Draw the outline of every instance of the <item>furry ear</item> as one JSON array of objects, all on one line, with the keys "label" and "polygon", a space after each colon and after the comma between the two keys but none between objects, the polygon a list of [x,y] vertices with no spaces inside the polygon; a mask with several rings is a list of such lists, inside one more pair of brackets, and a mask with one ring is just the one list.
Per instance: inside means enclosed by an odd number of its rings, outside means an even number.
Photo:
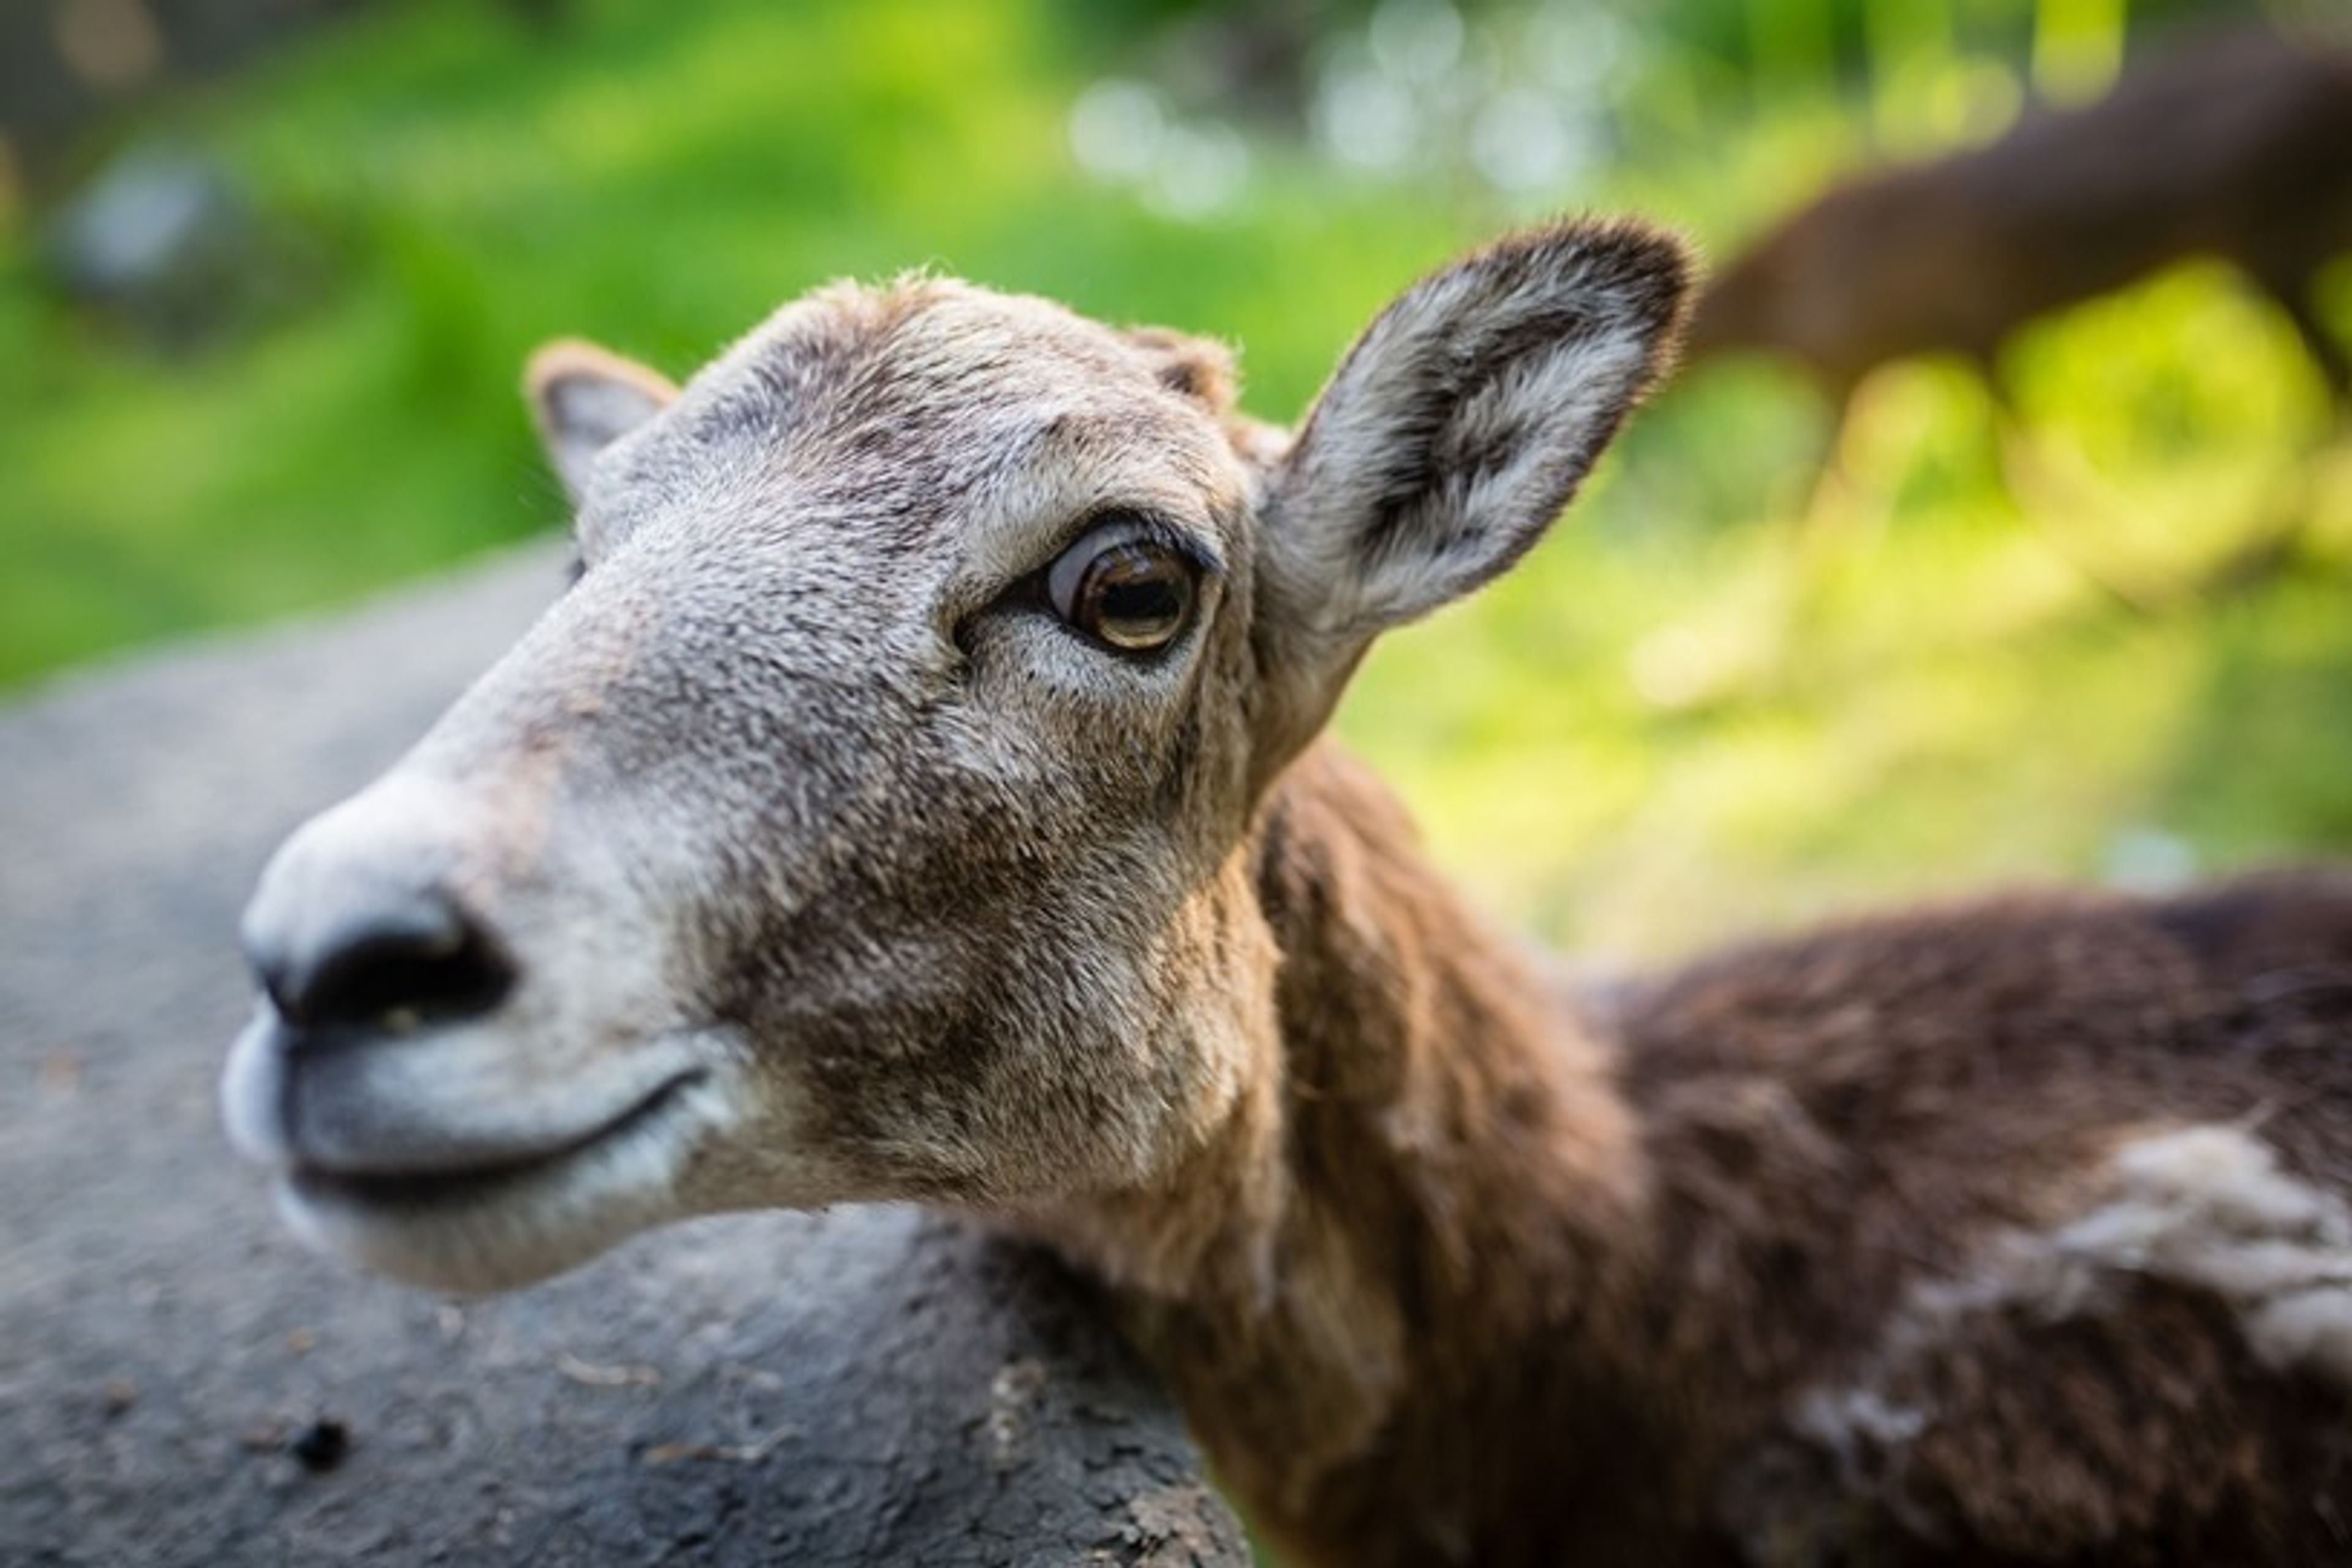
[{"label": "furry ear", "polygon": [[677,387],[658,373],[589,342],[561,339],[543,346],[530,357],[524,376],[525,395],[551,464],[575,506],[586,497],[594,458],[610,443],[651,417],[678,395]]},{"label": "furry ear", "polygon": [[1132,327],[1121,332],[1128,344],[1148,361],[1163,386],[1204,405],[1213,412],[1223,416],[1231,410],[1236,394],[1233,353],[1224,344],[1160,327]]},{"label": "furry ear", "polygon": [[1691,266],[1682,244],[1657,229],[1622,222],[1568,222],[1512,236],[1423,279],[1381,313],[1340,363],[1285,458],[1268,477],[1259,620],[1262,660],[1300,688],[1286,703],[1291,728],[1319,726],[1348,671],[1374,635],[1467,593],[1506,569],[1539,537],[1670,358],[1684,316]]},{"label": "furry ear", "polygon": [[1683,247],[1656,229],[1622,223],[1562,225],[1510,237],[1423,279],[1382,310],[1339,363],[1269,487],[1266,532],[1282,610],[1329,634],[1365,636],[1419,616],[1478,586],[1513,563],[1543,531],[1668,360],[1683,313],[1689,268]]}]

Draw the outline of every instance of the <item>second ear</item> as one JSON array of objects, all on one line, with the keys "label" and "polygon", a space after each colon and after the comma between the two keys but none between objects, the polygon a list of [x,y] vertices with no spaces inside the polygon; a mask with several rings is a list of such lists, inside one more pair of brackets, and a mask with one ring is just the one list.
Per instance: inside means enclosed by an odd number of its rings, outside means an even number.
[{"label": "second ear", "polygon": [[657,372],[596,345],[577,340],[558,340],[534,353],[525,373],[525,395],[550,461],[575,507],[586,500],[596,456],[614,440],[651,418],[677,397],[677,387]]}]

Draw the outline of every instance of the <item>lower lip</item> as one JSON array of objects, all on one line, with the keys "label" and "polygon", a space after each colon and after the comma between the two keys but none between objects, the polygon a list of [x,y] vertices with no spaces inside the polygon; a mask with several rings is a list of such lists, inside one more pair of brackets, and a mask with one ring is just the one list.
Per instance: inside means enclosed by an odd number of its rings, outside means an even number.
[{"label": "lower lip", "polygon": [[405,1173],[343,1173],[299,1163],[286,1173],[285,1179],[296,1196],[308,1201],[330,1200],[341,1205],[413,1212],[482,1203],[584,1163],[597,1152],[651,1127],[673,1110],[679,1099],[707,1076],[698,1069],[680,1074],[620,1116],[565,1144],[507,1163],[484,1164],[458,1170]]}]

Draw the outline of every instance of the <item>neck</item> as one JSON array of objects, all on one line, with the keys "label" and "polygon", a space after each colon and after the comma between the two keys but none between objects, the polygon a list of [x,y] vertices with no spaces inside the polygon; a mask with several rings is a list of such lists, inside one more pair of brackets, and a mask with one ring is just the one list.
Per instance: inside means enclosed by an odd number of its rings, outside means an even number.
[{"label": "neck", "polygon": [[1524,1405],[1534,1360],[1515,1350],[1541,1337],[1541,1379],[1590,1414],[1622,1369],[1578,1361],[1576,1347],[1625,1342],[1597,1320],[1627,1310],[1636,1272],[1645,1182],[1636,1136],[1604,1049],[1579,1027],[1526,953],[1480,923],[1423,860],[1404,815],[1367,773],[1327,745],[1309,752],[1276,786],[1250,844],[1247,890],[1281,954],[1265,1069],[1215,1135],[1163,1183],[1055,1216],[1055,1238],[1118,1288],[1140,1340],[1171,1382],[1216,1468],[1265,1531],[1304,1547],[1362,1506],[1394,1514],[1401,1489],[1423,1498],[1430,1538],[1389,1549],[1403,1560],[1425,1561],[1475,1537],[1473,1495],[1494,1486],[1466,1468],[1461,1435],[1496,1400]]}]

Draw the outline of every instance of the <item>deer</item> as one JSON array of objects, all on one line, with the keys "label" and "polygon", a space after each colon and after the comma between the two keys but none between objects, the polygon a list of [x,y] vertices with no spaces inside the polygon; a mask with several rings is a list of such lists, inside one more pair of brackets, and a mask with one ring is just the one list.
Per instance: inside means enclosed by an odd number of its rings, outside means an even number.
[{"label": "deer", "polygon": [[1743,351],[1776,353],[1801,369],[1842,417],[1862,380],[1882,364],[1935,352],[1963,356],[1998,394],[1999,350],[2022,324],[2126,286],[2169,264],[2201,256],[2231,263],[2284,312],[2339,409],[2352,408],[2352,363],[2323,316],[2319,285],[2326,263],[2352,247],[2352,48],[2264,31],[2250,31],[2181,43],[2126,74],[2112,93],[2081,108],[2032,110],[1997,141],[1937,159],[1860,174],[1796,211],[1737,255],[1705,290],[1687,344],[1694,362]]},{"label": "deer", "polygon": [[2023,327],[2192,258],[2229,261],[2286,316],[2342,420],[2352,409],[2352,363],[2324,316],[2321,284],[2330,260],[2352,247],[2352,53],[2315,28],[2309,37],[2252,29],[2179,40],[2128,71],[2110,94],[2081,108],[2033,108],[1997,141],[1937,159],[1860,173],[1790,215],[1726,263],[1701,295],[1685,346],[1693,363],[1760,353],[1798,369],[1832,412],[1827,443],[1799,514],[1811,535],[1852,503],[1847,425],[1859,387],[1882,366],[1927,354],[1955,355],[1969,365],[1990,395],[2002,479],[2078,574],[2119,606],[2140,614],[2263,581],[2294,558],[2314,505],[2299,474],[2262,506],[2244,540],[2192,580],[2166,581],[2103,565],[2074,535],[2081,518],[2124,512],[2128,503],[2089,485],[2039,442],[2017,410],[2000,364],[2004,346]]},{"label": "deer", "polygon": [[2163,897],[2056,889],[1895,910],[1596,982],[1486,920],[1421,850],[1408,812],[1323,730],[1371,643],[1492,580],[1537,542],[1672,358],[1690,286],[1685,247],[1640,220],[1570,217],[1498,238],[1408,287],[1364,329],[1293,434],[1240,412],[1230,351],[1174,330],[1106,327],[1050,302],[929,276],[825,287],[786,306],[681,386],[600,348],[564,342],[532,360],[527,396],[573,508],[581,571],[540,622],[378,780],[298,828],[265,868],[241,930],[261,994],[221,1082],[225,1123],[299,1238],[354,1265],[432,1289],[503,1291],[575,1268],[648,1226],[725,1210],[912,1201],[1052,1248],[1088,1279],[1179,1401],[1215,1476],[1286,1565],[2340,1562],[2352,1516],[2352,873],[2319,866],[2258,873]]}]

